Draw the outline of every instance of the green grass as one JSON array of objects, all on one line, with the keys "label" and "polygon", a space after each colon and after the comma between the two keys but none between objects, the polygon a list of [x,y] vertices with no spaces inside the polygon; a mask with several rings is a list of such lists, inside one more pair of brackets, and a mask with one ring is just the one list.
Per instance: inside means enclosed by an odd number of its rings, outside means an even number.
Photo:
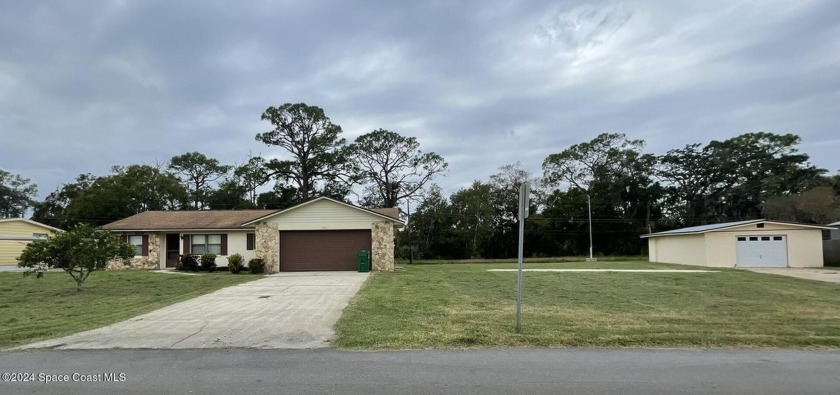
[{"label": "green grass", "polygon": [[110,272],[99,271],[92,273],[85,283],[81,292],[76,291],[75,282],[63,271],[51,271],[38,280],[34,275],[25,277],[20,273],[0,273],[0,349],[48,338],[52,338],[104,326],[225,287],[257,279],[262,276],[234,275],[225,272],[209,274],[191,275],[168,274],[134,271]]},{"label": "green grass", "polygon": [[[462,264],[457,265],[402,265],[404,270],[391,273],[374,273],[348,307],[337,325],[334,346],[349,349],[407,349],[430,348],[521,347],[840,347],[840,285],[723,268],[720,273],[524,273],[522,334],[514,334],[516,272],[486,272],[492,268],[514,268],[516,264]],[[590,263],[527,264],[526,268],[646,268],[697,269],[693,267],[642,262],[599,262]]]}]

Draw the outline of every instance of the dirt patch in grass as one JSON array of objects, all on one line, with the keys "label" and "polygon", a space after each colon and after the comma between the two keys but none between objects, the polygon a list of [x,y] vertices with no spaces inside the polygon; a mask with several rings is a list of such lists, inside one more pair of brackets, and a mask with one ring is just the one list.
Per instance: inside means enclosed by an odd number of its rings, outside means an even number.
[{"label": "dirt patch in grass", "polygon": [[107,325],[228,286],[254,280],[262,276],[234,275],[227,273],[204,274],[193,276],[180,276],[138,271],[110,272],[94,272],[85,283],[83,291],[76,291],[74,281],[66,274],[59,271],[45,273],[43,278],[38,279],[33,276],[23,277],[22,273],[0,273],[0,349],[44,339],[62,336]]},{"label": "dirt patch in grass", "polygon": [[[840,347],[840,285],[727,269],[717,273],[705,273],[527,272],[524,276],[522,334],[514,334],[516,273],[488,272],[489,268],[511,268],[515,264],[461,264],[457,265],[405,265],[402,272],[374,274],[347,308],[336,329],[335,346],[350,349],[470,348],[475,347],[556,347],[579,346],[615,347]],[[527,264],[527,268],[695,269],[702,268],[642,262],[571,263]]]}]

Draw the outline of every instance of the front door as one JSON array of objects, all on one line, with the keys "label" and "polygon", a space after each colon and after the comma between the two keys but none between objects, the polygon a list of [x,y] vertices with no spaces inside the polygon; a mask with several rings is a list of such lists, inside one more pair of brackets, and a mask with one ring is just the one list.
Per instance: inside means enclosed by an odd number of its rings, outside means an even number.
[{"label": "front door", "polygon": [[180,250],[179,251],[180,243],[180,239],[179,234],[166,234],[166,267],[176,267],[179,260]]}]

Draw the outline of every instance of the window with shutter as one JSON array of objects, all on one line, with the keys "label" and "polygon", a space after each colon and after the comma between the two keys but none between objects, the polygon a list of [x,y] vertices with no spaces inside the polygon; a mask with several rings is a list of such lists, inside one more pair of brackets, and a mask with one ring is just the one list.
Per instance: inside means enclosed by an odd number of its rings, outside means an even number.
[{"label": "window with shutter", "polygon": [[227,255],[227,247],[226,243],[227,235],[219,234],[207,234],[205,235],[191,235],[191,254],[196,255],[200,255],[206,253],[212,253],[218,255]]},{"label": "window with shutter", "polygon": [[135,256],[143,256],[144,246],[144,237],[140,235],[131,235],[127,237],[127,243],[133,247],[135,252]]}]

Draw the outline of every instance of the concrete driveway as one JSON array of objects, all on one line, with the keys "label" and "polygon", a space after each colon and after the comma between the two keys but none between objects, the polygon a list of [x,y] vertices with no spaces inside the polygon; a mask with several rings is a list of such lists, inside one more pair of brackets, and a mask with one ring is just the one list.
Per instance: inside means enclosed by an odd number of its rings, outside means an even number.
[{"label": "concrete driveway", "polygon": [[222,289],[212,293],[179,303],[109,326],[56,339],[25,345],[19,349],[44,348],[64,349],[159,348],[250,348],[273,349],[319,348],[328,346],[328,341],[334,335],[333,327],[350,300],[368,277],[368,273],[344,272],[309,272],[305,273],[281,273],[258,280]]},{"label": "concrete driveway", "polygon": [[836,283],[840,283],[840,270],[833,268],[752,268],[747,270],[760,273],[773,274],[812,280]]}]

